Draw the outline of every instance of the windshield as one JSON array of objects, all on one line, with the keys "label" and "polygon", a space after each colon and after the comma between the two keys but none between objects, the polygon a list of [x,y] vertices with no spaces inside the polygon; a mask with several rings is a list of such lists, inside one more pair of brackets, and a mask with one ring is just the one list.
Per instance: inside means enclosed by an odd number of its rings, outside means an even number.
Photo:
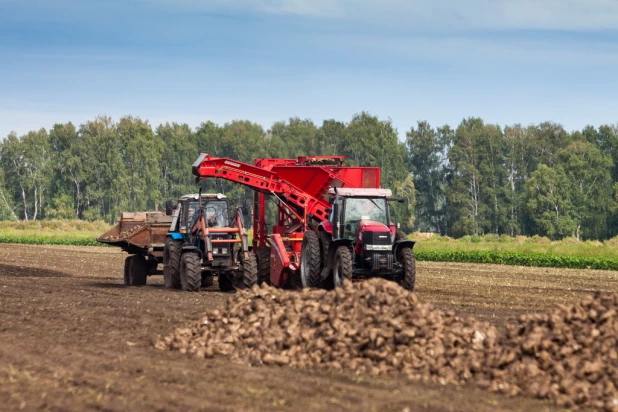
[{"label": "windshield", "polygon": [[[229,226],[227,206],[227,202],[223,201],[209,201],[204,204],[206,223],[209,227],[225,227]],[[189,203],[188,215],[187,217],[189,222],[193,222],[192,219],[195,213],[199,207],[199,203],[196,201]]]},{"label": "windshield", "polygon": [[345,214],[344,231],[346,237],[354,237],[359,221],[364,220],[373,220],[387,225],[386,206],[386,200],[382,198],[373,199],[365,198],[355,198],[351,197],[345,199]]},{"label": "windshield", "polygon": [[346,198],[345,221],[346,223],[350,221],[369,220],[377,221],[386,225],[387,223],[385,201],[385,199],[350,198]]}]

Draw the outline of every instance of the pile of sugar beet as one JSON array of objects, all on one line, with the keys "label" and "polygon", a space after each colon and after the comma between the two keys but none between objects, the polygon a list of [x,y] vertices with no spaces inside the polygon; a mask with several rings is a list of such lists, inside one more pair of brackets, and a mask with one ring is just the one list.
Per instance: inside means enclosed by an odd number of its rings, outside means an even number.
[{"label": "pile of sugar beet", "polygon": [[618,354],[617,347],[618,325],[618,294],[594,294],[571,306],[561,306],[547,313],[524,315],[501,331],[488,323],[435,309],[429,304],[419,302],[418,296],[389,281],[374,279],[329,291],[321,290],[286,291],[264,285],[238,292],[229,298],[223,309],[210,311],[199,321],[156,341],[156,348],[176,350],[202,358],[221,356],[252,365],[285,365],[301,368],[321,367],[371,374],[401,374],[418,381],[457,384],[471,383],[492,391],[512,395],[524,395],[550,400],[563,407],[589,407],[618,411]]}]

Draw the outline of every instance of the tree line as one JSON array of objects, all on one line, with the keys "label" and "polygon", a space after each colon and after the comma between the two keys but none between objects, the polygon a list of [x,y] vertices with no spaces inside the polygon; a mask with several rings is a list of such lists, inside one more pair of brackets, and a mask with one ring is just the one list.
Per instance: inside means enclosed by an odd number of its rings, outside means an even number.
[{"label": "tree line", "polygon": [[[346,155],[348,165],[381,166],[382,186],[391,188],[396,196],[408,198],[408,203],[395,205],[398,219],[406,229],[454,236],[496,234],[605,239],[618,234],[618,215],[616,205],[618,138],[618,127],[609,125],[569,133],[560,125],[548,122],[530,126],[485,124],[481,118],[466,118],[454,129],[447,125],[434,127],[422,120],[407,131],[405,141],[399,141],[397,129],[388,121],[362,111],[347,122],[330,119],[319,125],[308,119],[293,118],[275,123],[268,129],[250,121],[238,120],[221,125],[208,121],[193,129],[186,124],[166,123],[153,128],[147,121],[127,115],[116,122],[103,115],[78,126],[70,123],[56,123],[49,131],[42,129],[21,136],[11,133],[0,143],[0,220],[75,219],[115,221],[122,211],[152,210],[167,200],[198,191],[190,167],[201,151],[250,163],[256,158],[267,157],[295,158],[304,155]],[[205,190],[222,192],[233,198],[248,197],[249,189],[223,181],[207,182]]]}]

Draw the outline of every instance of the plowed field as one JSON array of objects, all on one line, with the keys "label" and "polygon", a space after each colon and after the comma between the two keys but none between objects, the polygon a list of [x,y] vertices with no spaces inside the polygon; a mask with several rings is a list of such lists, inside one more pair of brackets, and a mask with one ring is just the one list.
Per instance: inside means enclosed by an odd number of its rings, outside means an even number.
[{"label": "plowed field", "polygon": [[[111,248],[50,247],[2,245],[0,249],[0,410],[280,410],[445,410],[555,410],[550,403],[523,398],[508,398],[471,388],[412,383],[401,377],[377,378],[351,374],[276,367],[252,367],[231,363],[223,359],[199,361],[179,353],[154,349],[153,343],[157,335],[168,335],[175,327],[200,318],[206,309],[220,307],[228,295],[217,291],[216,287],[194,294],[164,289],[161,277],[150,278],[147,287],[124,287],[122,283],[123,253]],[[618,291],[618,272],[543,269],[463,264],[418,262],[417,291],[423,301],[432,302],[440,309],[453,309],[500,325],[524,312],[548,309],[559,303],[570,303],[596,290]]]}]

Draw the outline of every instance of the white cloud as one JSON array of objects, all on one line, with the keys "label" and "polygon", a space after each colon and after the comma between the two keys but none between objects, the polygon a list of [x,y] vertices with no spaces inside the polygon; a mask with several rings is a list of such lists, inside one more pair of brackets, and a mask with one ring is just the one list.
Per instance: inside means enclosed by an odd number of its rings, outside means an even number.
[{"label": "white cloud", "polygon": [[472,0],[466,1],[454,0],[209,0],[141,0],[142,4],[155,3],[175,7],[210,10],[227,10],[315,16],[326,18],[352,20],[369,23],[385,23],[412,28],[435,29],[534,29],[581,30],[618,29],[618,1],[614,0]]}]

